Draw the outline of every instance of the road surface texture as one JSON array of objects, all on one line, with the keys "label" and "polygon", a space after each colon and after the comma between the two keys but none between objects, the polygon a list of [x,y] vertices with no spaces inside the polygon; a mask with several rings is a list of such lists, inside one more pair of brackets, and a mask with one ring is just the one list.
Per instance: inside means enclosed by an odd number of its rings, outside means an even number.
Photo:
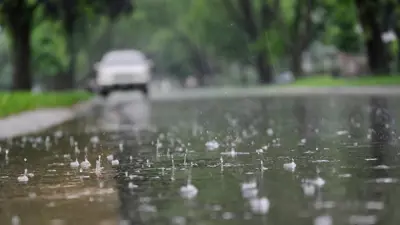
[{"label": "road surface texture", "polygon": [[275,92],[258,89],[234,94],[226,90],[207,89],[181,92],[167,95],[156,94],[149,101],[134,93],[116,93],[98,104],[91,114],[41,133],[0,142],[0,224],[45,225],[177,224],[250,224],[298,225],[365,224],[397,224],[400,218],[398,213],[393,213],[399,208],[400,186],[398,119],[400,115],[400,104],[394,92],[368,94],[356,93],[338,94],[332,89],[332,94],[322,93],[278,96]]}]

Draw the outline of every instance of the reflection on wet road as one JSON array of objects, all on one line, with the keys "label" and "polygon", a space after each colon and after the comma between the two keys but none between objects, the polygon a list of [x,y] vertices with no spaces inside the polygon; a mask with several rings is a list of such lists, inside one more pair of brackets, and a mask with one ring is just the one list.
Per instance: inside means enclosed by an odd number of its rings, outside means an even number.
[{"label": "reflection on wet road", "polygon": [[192,224],[313,224],[320,225],[343,224],[397,224],[398,216],[395,212],[400,206],[398,154],[399,147],[396,121],[400,114],[400,106],[394,97],[325,97],[242,98],[221,100],[161,101],[151,103],[139,98],[113,99],[98,107],[92,114],[38,135],[15,139],[0,143],[0,224],[56,225],[83,224],[175,224],[179,225]]}]

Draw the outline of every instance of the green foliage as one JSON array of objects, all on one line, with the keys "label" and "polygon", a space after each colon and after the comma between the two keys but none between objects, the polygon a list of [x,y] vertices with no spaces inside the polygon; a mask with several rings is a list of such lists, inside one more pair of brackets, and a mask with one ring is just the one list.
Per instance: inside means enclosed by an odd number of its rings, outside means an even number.
[{"label": "green foliage", "polygon": [[327,22],[327,31],[325,37],[325,41],[329,44],[333,44],[339,49],[345,52],[353,53],[357,53],[361,51],[360,47],[362,46],[362,37],[359,31],[359,25],[355,6],[353,1],[343,0],[341,1],[328,1],[326,6],[329,14],[329,20],[325,22]]},{"label": "green foliage", "polygon": [[[0,34],[0,39],[10,42],[12,28],[23,19],[31,19],[33,24],[32,43],[32,68],[36,77],[54,76],[67,70],[72,53],[77,58],[77,74],[81,77],[87,74],[93,64],[107,51],[114,48],[133,48],[141,50],[150,55],[155,62],[157,74],[170,75],[182,79],[192,74],[201,72],[206,73],[200,65],[211,64],[213,74],[234,74],[228,69],[240,65],[254,69],[254,59],[257,53],[265,52],[273,64],[279,64],[285,59],[290,58],[293,51],[294,38],[306,30],[303,24],[297,24],[298,20],[296,6],[305,3],[288,0],[253,0],[250,5],[254,13],[253,18],[256,22],[259,33],[256,40],[250,40],[242,24],[242,14],[238,0],[88,0],[21,0],[21,4],[15,4],[16,0],[0,0],[0,23],[5,29]],[[315,3],[311,11],[312,17],[320,15],[319,21],[313,21],[312,33],[312,41],[319,41],[332,45],[345,52],[358,53],[363,49],[363,34],[357,32],[356,28],[359,24],[356,7],[353,0],[313,0],[304,2]],[[0,84],[10,80],[10,60],[5,60],[9,55],[10,48],[0,46],[0,64],[1,72]],[[272,10],[269,15],[269,26],[262,27],[261,14],[263,5]],[[74,54],[68,49],[68,38],[73,38]],[[302,11],[302,22],[308,14]],[[399,8],[397,4],[394,11],[395,15]],[[229,8],[226,3],[232,4],[233,9]],[[394,55],[398,48],[393,48]],[[299,25],[299,30],[293,29]]]},{"label": "green foliage", "polygon": [[[33,69],[39,77],[42,76],[53,76],[60,72],[64,70],[67,65],[66,51],[63,37],[59,34],[63,32],[59,24],[55,24],[48,21],[45,21],[37,26],[34,31],[32,37],[33,49],[33,56],[32,63]],[[46,32],[51,29],[54,32]]]}]

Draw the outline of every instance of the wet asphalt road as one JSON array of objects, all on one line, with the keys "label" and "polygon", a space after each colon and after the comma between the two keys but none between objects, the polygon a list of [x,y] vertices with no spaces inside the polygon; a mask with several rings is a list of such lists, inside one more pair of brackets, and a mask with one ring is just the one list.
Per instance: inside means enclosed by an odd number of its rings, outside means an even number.
[{"label": "wet asphalt road", "polygon": [[[395,212],[400,207],[399,198],[399,140],[397,119],[400,114],[400,105],[394,95],[364,96],[360,94],[301,96],[250,95],[225,98],[192,98],[185,100],[160,95],[149,102],[134,93],[117,94],[97,106],[91,114],[42,133],[0,143],[0,224],[56,225],[85,224],[245,224],[315,224],[319,225],[342,224],[397,224],[399,217]],[[85,155],[91,164],[91,168],[71,168],[70,162],[85,160]],[[26,167],[30,181],[22,183],[17,180]],[[100,154],[102,169],[96,170],[96,160]],[[111,153],[118,163],[106,160]],[[186,95],[196,96],[192,91]]]}]

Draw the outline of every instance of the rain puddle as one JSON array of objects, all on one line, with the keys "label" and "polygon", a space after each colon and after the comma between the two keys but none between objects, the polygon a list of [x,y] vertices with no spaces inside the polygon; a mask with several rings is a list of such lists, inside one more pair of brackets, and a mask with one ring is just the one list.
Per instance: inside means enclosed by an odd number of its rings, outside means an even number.
[{"label": "rain puddle", "polygon": [[400,177],[397,126],[395,122],[400,112],[396,99],[384,98],[343,98],[264,98],[204,101],[141,103],[146,110],[135,109],[129,102],[120,105],[118,110],[103,108],[94,116],[89,116],[55,128],[47,132],[0,142],[0,224],[55,225],[84,224],[174,224],[178,225],[195,224],[313,224],[317,225],[348,224],[393,224],[397,217],[389,212],[396,209],[397,189]]}]

